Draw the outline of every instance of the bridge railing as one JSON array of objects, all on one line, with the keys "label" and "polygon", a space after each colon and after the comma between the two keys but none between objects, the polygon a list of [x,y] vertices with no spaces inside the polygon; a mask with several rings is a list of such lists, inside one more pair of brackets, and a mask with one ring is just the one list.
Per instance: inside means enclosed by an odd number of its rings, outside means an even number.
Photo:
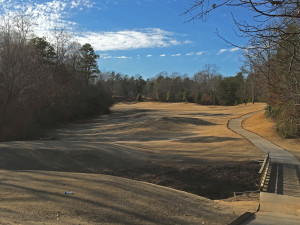
[{"label": "bridge railing", "polygon": [[271,160],[269,153],[268,153],[265,158],[261,167],[259,171],[260,178],[259,189],[260,191],[263,190],[264,185],[266,180],[267,175],[269,166],[270,166]]}]

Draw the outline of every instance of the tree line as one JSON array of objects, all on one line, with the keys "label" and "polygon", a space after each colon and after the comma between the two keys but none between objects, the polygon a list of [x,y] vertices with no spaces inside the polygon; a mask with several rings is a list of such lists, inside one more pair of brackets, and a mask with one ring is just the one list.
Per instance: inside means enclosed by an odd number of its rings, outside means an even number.
[{"label": "tree line", "polygon": [[285,137],[293,137],[300,136],[300,24],[298,20],[288,22],[285,28],[272,33],[274,34],[273,40],[257,40],[253,39],[252,41],[260,41],[264,47],[275,41],[277,43],[263,50],[255,49],[250,49],[247,56],[248,60],[248,67],[249,73],[257,79],[259,79],[263,85],[267,104],[268,102],[267,114],[275,120],[277,125],[277,131]]},{"label": "tree line", "polygon": [[156,75],[156,77],[145,80],[142,76],[130,76],[112,72],[101,73],[100,75],[103,84],[105,84],[111,95],[117,100],[134,101],[132,100],[143,101],[177,102],[191,102],[206,105],[235,105],[249,102],[262,101],[264,96],[260,87],[259,81],[254,79],[252,75],[245,77],[241,71],[234,76],[228,77],[224,77],[217,72],[217,66],[208,64],[203,67],[203,69],[190,77],[185,74],[181,74],[177,72],[169,74],[166,72],[162,72]]},{"label": "tree line", "polygon": [[244,7],[258,14],[253,18],[259,18],[261,22],[256,25],[251,25],[247,22],[240,22],[235,18],[237,29],[241,36],[249,38],[249,43],[245,46],[236,46],[228,41],[231,45],[244,49],[246,61],[244,66],[237,75],[229,77],[224,77],[218,73],[215,65],[205,65],[203,69],[191,77],[184,74],[161,72],[156,77],[145,80],[140,75],[135,77],[113,72],[102,73],[99,69],[96,61],[98,56],[90,44],[81,45],[75,42],[65,33],[59,30],[54,30],[51,40],[35,36],[30,33],[30,25],[24,16],[1,20],[0,28],[0,140],[9,140],[23,138],[30,138],[40,132],[40,128],[50,127],[56,124],[107,112],[113,103],[112,97],[118,100],[144,100],[170,102],[194,102],[199,104],[234,105],[247,102],[264,101],[268,104],[267,112],[276,122],[276,127],[279,133],[286,137],[300,137],[300,10],[298,1],[266,1],[262,3],[257,3],[253,1],[227,0],[222,3],[218,1],[196,0],[190,9],[185,12],[193,17],[191,19],[205,19],[209,13],[221,7]]},{"label": "tree line", "polygon": [[280,1],[228,0],[223,1],[213,0],[191,0],[191,6],[186,10],[184,14],[189,17],[189,21],[200,19],[201,20],[206,20],[209,14],[216,12],[221,8],[233,9],[237,7],[251,11],[253,18],[248,18],[246,22],[243,17],[236,17],[233,12],[233,19],[236,26],[235,32],[238,36],[249,40],[247,44],[243,46],[238,46],[228,40],[218,33],[227,43],[244,49],[246,57],[245,72],[255,80],[262,88],[267,105],[267,113],[276,123],[276,129],[284,137],[300,137],[300,5],[298,0]]},{"label": "tree line", "polygon": [[75,120],[89,116],[108,112],[110,107],[113,103],[112,98],[101,82],[97,78],[100,72],[96,60],[99,56],[94,51],[93,47],[89,44],[80,45],[80,44],[72,41],[66,33],[58,30],[54,32],[51,43],[44,38],[34,36],[28,32],[26,21],[24,17],[19,17],[12,20],[8,19],[2,21],[0,28],[0,141],[6,140],[25,139],[35,137],[40,134],[42,129],[51,127],[57,124]]}]

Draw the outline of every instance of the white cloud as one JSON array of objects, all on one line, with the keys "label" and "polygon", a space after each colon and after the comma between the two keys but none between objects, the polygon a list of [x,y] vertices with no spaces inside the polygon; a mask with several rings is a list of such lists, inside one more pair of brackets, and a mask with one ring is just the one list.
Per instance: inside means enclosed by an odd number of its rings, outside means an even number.
[{"label": "white cloud", "polygon": [[82,35],[77,37],[78,42],[82,44],[89,43],[98,51],[120,50],[124,50],[144,48],[165,47],[177,45],[180,43],[172,38],[173,33],[157,28],[148,28],[141,30],[128,30],[113,32],[88,32]]},{"label": "white cloud", "polygon": [[110,56],[105,54],[100,57],[102,59],[130,59],[133,57],[123,56]]},{"label": "white cloud", "polygon": [[166,54],[162,54],[159,56],[164,57],[166,56]]},{"label": "white cloud", "polygon": [[[50,0],[40,1],[43,3],[37,3],[37,1],[31,0],[0,0],[1,7],[0,10],[0,15],[6,15],[7,17],[11,17],[21,12],[26,15],[30,15],[30,20],[34,23],[32,29],[37,36],[51,37],[51,33],[54,28],[62,29],[67,32],[71,33],[75,36],[75,40],[82,44],[89,43],[98,51],[121,50],[137,49],[142,48],[157,48],[173,46],[184,44],[182,43],[174,37],[174,33],[163,30],[159,28],[148,28],[136,30],[125,30],[112,32],[104,31],[91,32],[91,31],[83,33],[75,32],[78,24],[70,19],[75,9],[80,10],[84,8],[90,8],[94,6],[96,0]],[[117,2],[109,0],[112,3]]]},{"label": "white cloud", "polygon": [[240,48],[236,47],[229,49],[220,49],[217,54],[219,55],[225,52],[234,52],[240,50]]},{"label": "white cloud", "polygon": [[218,54],[218,55],[223,53],[229,50],[225,49],[220,49],[217,54]]},{"label": "white cloud", "polygon": [[194,52],[191,52],[186,54],[187,56],[191,56],[195,54]]},{"label": "white cloud", "polygon": [[189,40],[187,40],[183,42],[185,43],[183,44],[189,44],[193,43]]},{"label": "white cloud", "polygon": [[237,47],[233,47],[235,48],[229,49],[230,52],[234,52],[239,50],[241,49]]},{"label": "white cloud", "polygon": [[130,59],[132,57],[122,56],[118,56],[113,58],[120,59]]},{"label": "white cloud", "polygon": [[179,45],[180,43],[180,42],[174,39],[172,39],[171,41],[170,39],[170,44],[175,45]]},{"label": "white cloud", "polygon": [[152,57],[152,55],[148,54],[147,57]]},{"label": "white cloud", "polygon": [[180,54],[175,54],[171,55],[173,57],[177,57],[182,55]]},{"label": "white cloud", "polygon": [[196,53],[196,55],[200,55],[199,56],[203,54],[205,52],[202,51],[200,51]]},{"label": "white cloud", "polygon": [[70,13],[72,9],[79,9],[81,10],[86,7],[89,8],[93,7],[94,3],[92,0],[53,0],[43,1],[43,3],[38,3],[32,0],[24,1],[26,0],[0,0],[1,6],[0,13],[2,16],[11,18],[18,15],[24,15],[28,17],[32,23],[32,29],[36,35],[41,36],[48,36],[50,31],[54,29],[55,27],[60,28],[71,31],[76,23],[68,20]]}]

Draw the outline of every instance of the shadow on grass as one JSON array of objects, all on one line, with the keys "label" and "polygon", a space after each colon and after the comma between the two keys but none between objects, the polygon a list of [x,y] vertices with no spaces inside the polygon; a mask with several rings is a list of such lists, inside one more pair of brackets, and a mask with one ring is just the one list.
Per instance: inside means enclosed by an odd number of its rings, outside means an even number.
[{"label": "shadow on grass", "polygon": [[[233,163],[229,166],[223,162],[213,162],[219,166],[209,164],[203,160],[186,156],[188,149],[181,153],[179,150],[154,152],[141,150],[117,142],[120,141],[135,141],[140,142],[169,140],[184,143],[205,143],[233,141],[238,138],[208,136],[200,137],[190,137],[194,135],[187,126],[191,125],[202,126],[214,126],[212,122],[196,118],[184,117],[169,117],[158,114],[149,114],[155,110],[143,110],[136,109],[119,111],[81,124],[76,124],[60,130],[58,135],[63,140],[22,142],[16,142],[0,144],[0,168],[10,170],[45,170],[73,172],[100,173],[119,176],[153,183],[166,186],[211,198],[221,198],[230,197],[234,191],[248,191],[256,188],[255,183],[257,172],[257,165],[252,163]],[[127,135],[122,132],[128,128],[145,128],[152,131],[151,136],[148,132],[143,133],[138,130],[134,135]],[[167,132],[169,128],[173,132]]]},{"label": "shadow on grass", "polygon": [[48,150],[44,149],[38,150],[17,150],[13,149],[1,150],[0,168],[8,170],[41,170],[69,172],[98,173],[117,176],[137,180],[144,181],[177,189],[182,190],[212,199],[217,199],[231,197],[234,192],[238,192],[256,190],[257,174],[260,166],[254,162],[240,162],[236,163],[232,162],[214,162],[214,166],[209,162],[181,155],[170,157],[171,152],[147,153],[133,150],[125,147],[122,152],[117,145],[114,150],[110,145],[111,149],[103,148],[106,150],[78,150],[74,151],[66,150]]},{"label": "shadow on grass", "polygon": [[181,115],[198,116],[203,116],[216,117],[220,117],[231,116],[232,114],[216,113],[188,113],[186,114],[178,114]]},{"label": "shadow on grass", "polygon": [[[139,222],[144,224],[148,223],[161,224],[185,224],[188,222],[183,219],[176,217],[176,219],[173,215],[157,214],[154,218],[152,210],[149,209],[141,211],[141,210],[135,210],[130,207],[127,210],[126,206],[131,204],[127,203],[124,205],[118,205],[112,204],[102,202],[101,199],[106,199],[110,197],[107,193],[103,193],[99,192],[95,193],[99,196],[93,200],[81,197],[75,195],[67,196],[60,194],[43,190],[40,188],[31,188],[21,185],[12,184],[8,184],[2,183],[0,187],[18,190],[23,190],[29,193],[34,193],[34,196],[41,200],[54,201],[58,204],[61,202],[65,202],[68,197],[74,204],[78,205],[87,204],[89,209],[81,208],[83,207],[78,208],[64,209],[65,210],[70,210],[70,213],[75,214],[84,215],[89,222],[104,223],[133,224],[139,224]],[[111,201],[114,202],[119,200],[115,199],[111,195]],[[27,200],[23,198],[21,199],[16,199],[13,201],[22,201]],[[106,211],[102,215],[99,211]],[[39,221],[38,218],[33,219]],[[191,224],[197,224],[196,222]],[[135,206],[138,209],[139,207]],[[26,210],[24,213],[26,214]],[[24,217],[25,215],[21,216]]]},{"label": "shadow on grass", "polygon": [[[85,222],[126,224],[161,224],[165,225],[174,224],[199,224],[199,220],[211,219],[210,210],[214,211],[213,215],[217,217],[222,217],[230,221],[227,217],[232,215],[223,212],[211,205],[211,203],[204,200],[199,204],[199,199],[167,189],[146,185],[148,184],[139,183],[102,176],[92,178],[83,174],[52,173],[48,173],[44,171],[17,172],[11,175],[14,177],[7,177],[0,185],[1,190],[9,190],[14,193],[22,194],[5,200],[4,204],[8,203],[12,205],[21,203],[18,207],[18,212],[10,211],[6,213],[18,213],[21,219],[28,218],[32,221],[55,222],[57,218],[56,215],[58,211],[62,214],[61,223],[66,219],[65,215],[70,218],[78,218],[79,221]],[[68,180],[71,184],[69,188],[75,191],[73,195],[63,195],[64,186],[60,183],[55,182],[55,180]],[[44,206],[50,202],[55,204],[55,207],[42,207],[38,209],[39,213],[33,219],[31,214],[27,215],[27,211],[37,210],[33,201],[38,205],[42,202]],[[90,185],[84,185],[84,191],[79,182]],[[26,182],[22,183],[24,176],[26,177]],[[170,204],[170,200],[173,202],[181,204]],[[38,181],[40,185],[33,186]],[[49,219],[46,221],[45,214]],[[114,192],[110,188],[118,191]],[[24,197],[22,193],[26,193]],[[157,208],[155,204],[159,204]],[[19,218],[14,218],[15,221]]]},{"label": "shadow on grass", "polygon": [[202,136],[200,137],[195,137],[183,138],[175,140],[176,142],[187,143],[211,143],[220,142],[233,141],[241,139],[239,138],[226,137],[208,136]]}]

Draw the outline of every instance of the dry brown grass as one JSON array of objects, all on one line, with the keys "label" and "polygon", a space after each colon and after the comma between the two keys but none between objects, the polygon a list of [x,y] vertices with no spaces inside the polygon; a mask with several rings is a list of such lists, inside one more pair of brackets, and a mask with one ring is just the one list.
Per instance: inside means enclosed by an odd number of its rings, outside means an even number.
[{"label": "dry brown grass", "polygon": [[[118,129],[119,134],[134,136],[134,139],[121,140],[122,144],[136,148],[143,146],[141,150],[151,150],[151,152],[161,154],[168,153],[168,161],[171,155],[175,160],[178,155],[181,162],[184,157],[209,162],[211,161],[215,163],[219,161],[224,162],[228,161],[232,162],[234,156],[234,161],[239,161],[248,160],[250,155],[254,159],[260,159],[263,154],[250,143],[237,134],[227,129],[227,121],[232,118],[240,116],[253,111],[261,110],[265,104],[252,104],[229,107],[223,106],[202,106],[194,104],[174,103],[170,104],[166,103],[159,103],[148,102],[136,104],[119,104],[114,107],[115,112],[130,112],[131,116],[124,118],[128,121],[125,126],[119,126]],[[141,110],[141,113],[136,113],[136,110]],[[131,126],[126,126],[130,122]]]},{"label": "dry brown grass", "polygon": [[[227,120],[264,108],[264,104],[251,104],[231,107],[213,106],[200,106],[195,104],[173,103],[151,103],[118,104],[113,107],[113,113],[59,129],[51,133],[48,140],[25,141],[5,143],[0,143],[1,154],[0,167],[5,170],[0,172],[0,197],[1,201],[0,216],[11,224],[17,224],[21,221],[28,221],[21,224],[40,224],[41,221],[47,224],[96,224],[100,222],[104,224],[180,224],[202,224],[226,224],[241,213],[255,209],[257,205],[257,199],[244,199],[247,204],[239,202],[216,202],[192,195],[170,189],[111,176],[92,174],[80,174],[56,172],[37,172],[43,170],[113,174],[148,181],[195,192],[200,194],[212,191],[208,196],[213,196],[219,191],[233,191],[248,190],[250,182],[254,182],[258,165],[252,162],[263,158],[264,154],[240,136],[227,128]],[[70,189],[76,194],[64,197],[63,192]],[[11,170],[36,170],[36,172],[22,172],[6,171]]]},{"label": "dry brown grass", "polygon": [[300,139],[287,139],[282,137],[277,133],[275,129],[276,127],[275,123],[271,119],[266,117],[264,112],[261,112],[256,115],[243,121],[243,127],[248,130],[258,134],[268,140],[281,147],[285,149],[293,154],[300,160]]},{"label": "dry brown grass", "polygon": [[56,130],[51,134],[52,140],[22,141],[17,142],[1,143],[2,155],[0,166],[5,169],[34,169],[75,171],[86,172],[96,172],[101,170],[135,164],[140,165],[159,163],[167,165],[187,166],[200,165],[215,165],[221,163],[227,163],[259,160],[263,157],[263,153],[239,135],[226,128],[229,119],[251,112],[262,109],[265,104],[250,104],[231,107],[217,106],[203,106],[192,104],[176,103],[172,104],[147,102],[135,104],[118,104],[113,107],[111,115],[102,116],[79,124],[69,125],[64,128]]},{"label": "dry brown grass", "polygon": [[[135,224],[141,225],[158,224],[180,224],[184,225],[189,224],[227,224],[243,213],[245,209],[239,207],[233,204],[219,203],[201,197],[167,188],[121,178],[103,175],[37,171],[27,172],[0,171],[1,182],[0,185],[0,218],[1,224],[95,224],[126,224],[130,225]],[[255,209],[255,201],[251,206],[247,205],[247,210],[251,209]],[[67,195],[63,193],[67,191],[72,191],[73,195]]]}]

